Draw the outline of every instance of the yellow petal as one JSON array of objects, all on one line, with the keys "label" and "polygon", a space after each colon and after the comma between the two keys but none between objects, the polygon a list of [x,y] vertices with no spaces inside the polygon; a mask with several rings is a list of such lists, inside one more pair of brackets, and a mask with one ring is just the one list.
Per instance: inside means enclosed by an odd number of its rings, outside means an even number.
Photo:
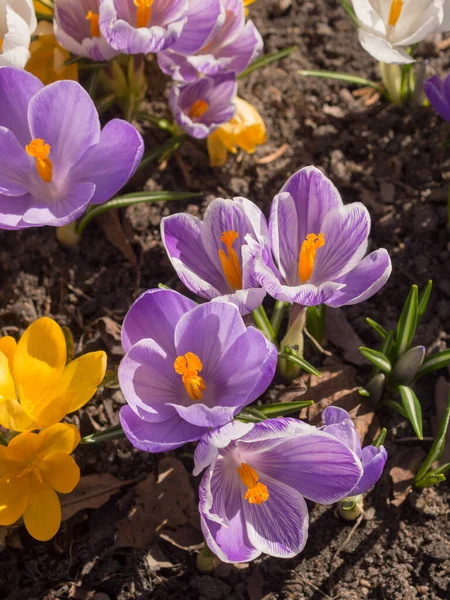
[{"label": "yellow petal", "polygon": [[5,476],[0,479],[0,525],[5,526],[13,524],[23,515],[29,501],[29,486],[30,478],[25,476],[20,478]]},{"label": "yellow petal", "polygon": [[8,458],[13,461],[22,462],[33,462],[41,448],[42,442],[40,434],[28,432],[23,432],[13,438],[9,443],[7,448],[8,454]]},{"label": "yellow petal", "polygon": [[9,336],[4,336],[0,338],[0,351],[7,356],[11,373],[13,372],[13,360],[17,345],[16,341],[13,337]]},{"label": "yellow petal", "polygon": [[54,454],[44,459],[40,464],[39,469],[45,482],[58,492],[67,494],[73,491],[80,479],[80,470],[74,459],[67,454]]},{"label": "yellow petal", "polygon": [[54,454],[70,454],[76,448],[80,441],[80,434],[77,428],[73,425],[63,423],[59,423],[42,430],[39,435],[41,441],[40,452],[46,458]]},{"label": "yellow petal", "polygon": [[210,167],[216,167],[223,166],[226,162],[228,154],[226,146],[222,142],[217,132],[213,132],[207,139],[207,147],[210,160]]},{"label": "yellow petal", "polygon": [[59,421],[68,413],[75,411],[82,407],[92,398],[105,375],[107,359],[106,355],[102,350],[81,356],[67,365],[61,377],[52,389],[48,391],[46,399],[47,405],[43,407],[36,417],[40,427],[46,427]]},{"label": "yellow petal", "polygon": [[30,478],[30,490],[29,501],[24,513],[24,522],[27,530],[31,536],[40,541],[49,541],[57,532],[61,523],[61,507],[59,499],[55,491],[46,483],[40,483],[34,474]]},{"label": "yellow petal", "polygon": [[66,345],[64,335],[59,325],[50,318],[42,317],[31,324],[20,339],[14,358],[14,378],[22,406],[29,416],[35,418],[46,404],[46,392],[55,385],[63,372],[66,361]]},{"label": "yellow petal", "polygon": [[8,398],[15,399],[17,398],[15,384],[12,375],[7,355],[0,351],[0,398]]},{"label": "yellow petal", "polygon": [[0,478],[10,475],[15,474],[17,470],[16,467],[16,463],[10,460],[7,447],[3,446],[0,446]]},{"label": "yellow petal", "polygon": [[4,427],[11,430],[20,432],[35,429],[36,425],[35,421],[30,417],[27,414],[17,400],[0,398],[0,426]]}]

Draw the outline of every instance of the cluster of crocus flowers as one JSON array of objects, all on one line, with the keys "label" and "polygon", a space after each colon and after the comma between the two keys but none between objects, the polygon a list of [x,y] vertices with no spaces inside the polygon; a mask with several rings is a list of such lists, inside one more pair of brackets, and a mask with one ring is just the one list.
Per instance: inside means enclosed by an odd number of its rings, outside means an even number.
[{"label": "cluster of crocus flowers", "polygon": [[37,27],[37,22],[34,8],[32,0],[0,0],[0,67],[9,66],[20,68],[24,68],[30,56],[29,48],[32,35]]},{"label": "cluster of crocus flowers", "polygon": [[103,203],[116,194],[134,173],[142,157],[144,145],[141,136],[131,124],[119,119],[111,120],[102,130],[94,103],[86,91],[75,81],[61,81],[45,86],[34,76],[24,71],[6,67],[0,70],[0,126],[2,130],[0,140],[0,227],[4,229],[19,229],[46,225],[63,226],[79,217],[89,205]]},{"label": "cluster of crocus flowers", "polygon": [[50,318],[42,317],[31,324],[17,343],[11,336],[0,337],[0,427],[14,433],[7,446],[0,446],[0,525],[9,526],[23,516],[25,525],[30,534],[38,540],[45,541],[51,539],[59,529],[61,518],[61,508],[57,493],[70,493],[79,482],[80,472],[71,454],[81,440],[76,426],[58,422],[67,414],[78,410],[91,399],[104,377],[106,366],[106,355],[103,351],[86,354],[67,363],[66,341],[61,327]]}]

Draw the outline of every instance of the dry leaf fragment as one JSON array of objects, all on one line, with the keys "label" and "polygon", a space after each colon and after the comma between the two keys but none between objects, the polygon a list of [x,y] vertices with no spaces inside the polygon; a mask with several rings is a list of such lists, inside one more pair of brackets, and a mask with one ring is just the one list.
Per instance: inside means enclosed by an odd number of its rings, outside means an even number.
[{"label": "dry leaf fragment", "polygon": [[121,341],[121,328],[119,324],[109,317],[107,316],[98,319],[99,327],[102,339],[111,354],[118,356],[123,356],[124,352]]},{"label": "dry leaf fragment", "polygon": [[72,493],[67,495],[61,496],[62,516],[62,520],[67,520],[82,510],[87,509],[95,509],[99,508],[109,501],[112,495],[119,491],[123,487],[135,482],[135,480],[120,481],[111,474],[103,473],[105,474],[93,474],[82,477],[78,485]]},{"label": "dry leaf fragment", "polygon": [[412,489],[415,474],[418,470],[420,465],[426,454],[420,447],[413,448],[405,448],[395,454],[397,465],[391,469],[389,473],[393,483],[393,499],[390,503],[397,507],[403,503]]},{"label": "dry leaf fragment", "polygon": [[255,160],[255,163],[264,165],[273,162],[282,156],[290,146],[288,145],[290,144],[285,143],[272,153],[261,158]]},{"label": "dry leaf fragment", "polygon": [[328,308],[326,314],[325,333],[326,339],[338,348],[344,351],[344,359],[358,366],[368,363],[359,351],[359,347],[364,345],[362,341],[348,321],[342,309],[336,308]]},{"label": "dry leaf fragment", "polygon": [[133,266],[137,266],[137,261],[136,256],[128,238],[125,233],[120,222],[118,214],[118,209],[113,209],[100,215],[96,219],[108,240],[112,243]]}]

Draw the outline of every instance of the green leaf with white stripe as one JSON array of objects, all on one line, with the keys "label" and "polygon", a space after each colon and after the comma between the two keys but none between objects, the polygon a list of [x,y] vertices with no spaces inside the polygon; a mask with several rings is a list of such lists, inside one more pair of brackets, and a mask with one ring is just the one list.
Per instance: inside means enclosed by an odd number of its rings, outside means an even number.
[{"label": "green leaf with white stripe", "polygon": [[444,350],[444,351],[437,353],[426,358],[423,363],[416,376],[419,377],[432,372],[439,369],[444,368],[450,365],[450,350]]},{"label": "green leaf with white stripe", "polygon": [[403,409],[413,428],[415,433],[419,439],[423,439],[422,411],[420,403],[414,391],[410,387],[404,386],[398,386],[397,391],[399,392]]},{"label": "green leaf with white stripe", "polygon": [[392,366],[388,358],[381,352],[370,348],[364,347],[360,347],[359,350],[364,357],[368,360],[376,367],[385,373],[390,373],[392,369]]},{"label": "green leaf with white stripe", "polygon": [[432,280],[429,280],[424,288],[421,292],[419,296],[418,303],[418,320],[422,317],[426,310],[431,293],[433,284]]},{"label": "green leaf with white stripe", "polygon": [[367,316],[366,321],[380,336],[383,340],[387,337],[388,333],[382,326],[375,321],[368,317]]},{"label": "green leaf with white stripe", "polygon": [[413,285],[404,306],[397,326],[396,341],[397,357],[402,356],[409,348],[415,335],[418,319],[418,289],[417,285]]}]

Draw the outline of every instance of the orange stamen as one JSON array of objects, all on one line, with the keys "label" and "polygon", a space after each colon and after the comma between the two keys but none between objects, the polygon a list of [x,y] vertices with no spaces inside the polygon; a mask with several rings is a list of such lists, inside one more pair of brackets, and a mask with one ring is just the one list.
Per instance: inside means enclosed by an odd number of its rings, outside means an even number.
[{"label": "orange stamen", "polygon": [[388,22],[389,27],[390,26],[395,26],[397,23],[400,17],[404,3],[404,0],[392,0],[390,10]]},{"label": "orange stamen", "polygon": [[199,119],[207,112],[209,108],[209,103],[204,100],[196,100],[192,105],[189,111],[188,115],[191,119],[195,120]]},{"label": "orange stamen", "polygon": [[185,354],[177,357],[174,363],[174,369],[176,373],[182,376],[182,381],[189,396],[193,400],[201,400],[203,396],[203,391],[206,390],[206,385],[202,377],[198,374],[203,368],[202,362],[198,356],[190,351]]},{"label": "orange stamen", "polygon": [[39,138],[35,138],[25,148],[26,152],[31,156],[36,159],[36,168],[39,175],[44,181],[48,183],[52,181],[52,175],[53,167],[52,162],[48,157],[50,153],[51,147]]},{"label": "orange stamen", "polygon": [[221,249],[218,250],[218,254],[225,277],[232,290],[234,291],[242,289],[242,272],[238,256],[232,246],[239,236],[237,232],[233,230],[223,232],[221,239],[226,248],[226,252]]},{"label": "orange stamen", "polygon": [[147,27],[151,16],[151,9],[154,0],[134,0],[134,3],[137,8],[136,15],[136,24],[137,28]]},{"label": "orange stamen", "polygon": [[101,37],[101,34],[99,26],[99,14],[89,10],[86,15],[86,21],[87,19],[90,23],[90,37],[92,38],[97,37]]},{"label": "orange stamen", "polygon": [[306,283],[311,278],[314,268],[316,253],[319,248],[325,245],[324,234],[320,233],[321,234],[308,234],[305,240],[302,244],[299,256],[298,273],[301,283]]},{"label": "orange stamen", "polygon": [[248,489],[243,498],[251,504],[260,504],[268,500],[269,494],[267,487],[263,483],[259,482],[259,477],[257,472],[251,467],[245,463],[242,463],[238,468],[238,473],[241,480]]}]

